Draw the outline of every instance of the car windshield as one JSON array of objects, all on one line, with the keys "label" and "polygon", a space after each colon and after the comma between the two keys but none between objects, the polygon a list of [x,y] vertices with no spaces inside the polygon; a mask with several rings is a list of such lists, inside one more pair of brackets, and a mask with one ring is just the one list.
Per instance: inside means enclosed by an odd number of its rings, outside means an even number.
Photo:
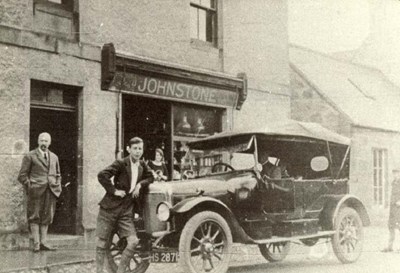
[{"label": "car windshield", "polygon": [[230,172],[228,171],[249,169],[254,167],[256,163],[252,146],[252,139],[229,144],[225,143],[222,145],[216,145],[206,146],[205,148],[199,147],[189,149],[181,162],[181,168],[183,175],[188,176],[187,178],[192,178],[217,173]]}]

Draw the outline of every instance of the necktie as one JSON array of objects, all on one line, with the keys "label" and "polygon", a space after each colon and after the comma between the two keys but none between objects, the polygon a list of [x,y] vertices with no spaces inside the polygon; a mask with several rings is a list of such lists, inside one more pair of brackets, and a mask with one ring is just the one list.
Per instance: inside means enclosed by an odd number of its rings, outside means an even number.
[{"label": "necktie", "polygon": [[48,162],[47,153],[44,153],[44,157],[46,161],[47,162]]}]

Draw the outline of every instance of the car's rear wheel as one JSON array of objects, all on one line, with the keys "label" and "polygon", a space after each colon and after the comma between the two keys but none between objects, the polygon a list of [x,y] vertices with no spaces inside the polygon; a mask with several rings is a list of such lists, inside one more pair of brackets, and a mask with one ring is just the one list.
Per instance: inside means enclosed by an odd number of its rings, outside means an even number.
[{"label": "car's rear wheel", "polygon": [[290,242],[276,242],[278,243],[260,244],[258,246],[263,257],[270,262],[277,262],[281,261],[286,258],[290,250]]},{"label": "car's rear wheel", "polygon": [[356,261],[359,257],[361,255],[363,243],[363,227],[361,219],[357,212],[353,209],[348,207],[343,207],[339,212],[334,226],[335,230],[332,240],[332,246],[335,254],[339,260],[343,263],[351,263]]},{"label": "car's rear wheel", "polygon": [[[109,241],[109,245],[107,253],[107,258],[109,267],[109,271],[113,273],[117,272],[118,267],[121,257],[121,255],[126,246],[126,239],[120,239],[117,234],[113,234]],[[138,254],[140,253],[135,253],[130,262],[128,266],[125,270],[126,273],[145,273],[148,268],[150,264],[148,259],[144,259]]]},{"label": "car's rear wheel", "polygon": [[180,236],[179,249],[180,256],[179,261],[184,273],[198,273],[202,272],[223,273],[227,271],[231,255],[232,241],[232,236],[229,226],[224,218],[220,215],[214,212],[208,211],[204,211],[193,216],[185,225]]}]

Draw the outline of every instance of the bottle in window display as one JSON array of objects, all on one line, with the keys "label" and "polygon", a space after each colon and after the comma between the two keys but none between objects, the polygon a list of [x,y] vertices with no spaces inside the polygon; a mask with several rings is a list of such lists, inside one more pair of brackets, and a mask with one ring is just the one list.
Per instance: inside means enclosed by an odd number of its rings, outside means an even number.
[{"label": "bottle in window display", "polygon": [[196,124],[194,126],[194,131],[196,134],[200,134],[204,133],[205,127],[203,123],[204,119],[202,119],[199,115],[197,118]]},{"label": "bottle in window display", "polygon": [[189,133],[191,129],[191,126],[187,119],[187,112],[186,112],[182,115],[182,119],[179,123],[177,127],[177,131],[183,133]]}]

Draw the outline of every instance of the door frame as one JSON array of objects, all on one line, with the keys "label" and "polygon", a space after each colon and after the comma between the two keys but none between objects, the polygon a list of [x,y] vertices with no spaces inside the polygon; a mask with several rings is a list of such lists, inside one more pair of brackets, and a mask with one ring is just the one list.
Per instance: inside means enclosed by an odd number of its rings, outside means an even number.
[{"label": "door frame", "polygon": [[[37,109],[75,112],[76,117],[76,131],[77,135],[75,143],[76,147],[76,180],[77,184],[75,193],[76,209],[70,212],[74,213],[73,218],[76,222],[71,227],[71,233],[74,234],[80,235],[84,234],[83,217],[83,144],[83,136],[82,132],[83,124],[83,96],[82,87],[73,86],[43,82],[34,80],[31,80],[31,90],[33,85],[39,85],[46,89],[50,87],[61,89],[68,92],[73,92],[76,97],[76,101],[75,106],[45,102],[30,100],[29,117],[30,122],[31,108]],[[29,135],[31,131],[31,125],[29,121]]]}]

